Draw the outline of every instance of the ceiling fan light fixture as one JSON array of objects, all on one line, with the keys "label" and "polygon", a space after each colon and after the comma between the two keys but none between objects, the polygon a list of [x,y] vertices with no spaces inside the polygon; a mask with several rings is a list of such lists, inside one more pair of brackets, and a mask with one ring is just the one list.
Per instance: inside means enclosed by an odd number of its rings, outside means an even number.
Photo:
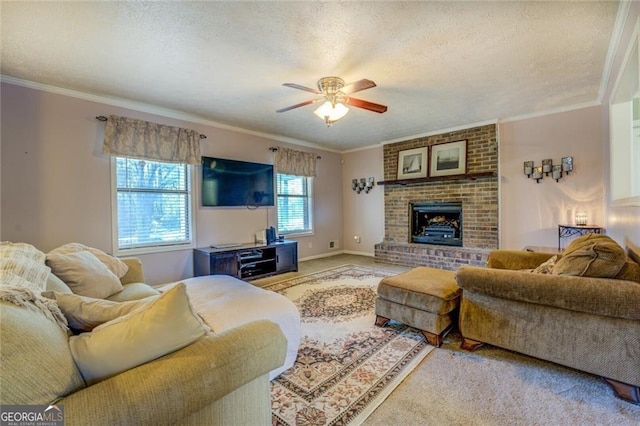
[{"label": "ceiling fan light fixture", "polygon": [[348,108],[342,103],[338,102],[334,104],[330,101],[326,101],[318,108],[313,113],[323,120],[324,120],[327,125],[330,125],[334,122],[342,118],[349,112],[349,108]]}]

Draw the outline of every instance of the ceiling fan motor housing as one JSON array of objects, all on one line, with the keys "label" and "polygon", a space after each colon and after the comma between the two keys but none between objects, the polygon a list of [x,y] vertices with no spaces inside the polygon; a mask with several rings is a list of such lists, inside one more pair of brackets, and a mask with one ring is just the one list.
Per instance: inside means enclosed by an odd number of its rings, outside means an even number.
[{"label": "ceiling fan motor housing", "polygon": [[319,80],[317,84],[319,90],[325,93],[329,94],[333,94],[337,92],[344,87],[345,83],[343,79],[338,77],[324,77]]}]

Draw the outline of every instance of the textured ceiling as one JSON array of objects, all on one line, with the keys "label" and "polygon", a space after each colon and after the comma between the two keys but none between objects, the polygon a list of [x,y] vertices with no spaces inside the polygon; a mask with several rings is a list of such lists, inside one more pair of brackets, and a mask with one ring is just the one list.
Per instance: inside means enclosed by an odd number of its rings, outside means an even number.
[{"label": "textured ceiling", "polygon": [[[114,97],[174,110],[223,124],[343,151],[470,124],[564,108],[597,101],[619,3],[610,1],[566,2],[491,1],[461,2],[16,2],[1,1],[1,74],[9,77],[102,96]],[[383,115],[353,107],[347,116],[329,128],[313,112],[315,104],[278,114],[274,110],[315,98],[314,94],[282,86],[286,81],[314,88],[319,77],[340,75],[347,83],[367,77],[379,85],[353,96],[390,107]]]}]

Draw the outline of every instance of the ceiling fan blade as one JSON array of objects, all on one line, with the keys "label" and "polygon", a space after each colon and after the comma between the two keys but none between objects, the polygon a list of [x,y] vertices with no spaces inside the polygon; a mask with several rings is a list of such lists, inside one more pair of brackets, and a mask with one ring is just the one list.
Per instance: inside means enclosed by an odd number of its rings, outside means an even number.
[{"label": "ceiling fan blade", "polygon": [[343,93],[348,94],[353,93],[371,88],[376,87],[375,82],[367,79],[361,79],[361,80],[351,83],[343,87],[341,90]]},{"label": "ceiling fan blade", "polygon": [[346,103],[351,106],[360,108],[368,110],[379,113],[383,113],[387,111],[388,107],[384,105],[374,103],[360,99],[349,97]]},{"label": "ceiling fan blade", "polygon": [[290,110],[308,105],[318,102],[322,100],[322,97],[321,99],[311,100],[310,100],[297,104],[291,106],[276,110],[277,113],[285,112]]},{"label": "ceiling fan blade", "polygon": [[307,91],[316,94],[322,94],[322,92],[317,89],[315,89],[300,85],[293,83],[284,83],[283,86],[291,87],[292,88]]}]

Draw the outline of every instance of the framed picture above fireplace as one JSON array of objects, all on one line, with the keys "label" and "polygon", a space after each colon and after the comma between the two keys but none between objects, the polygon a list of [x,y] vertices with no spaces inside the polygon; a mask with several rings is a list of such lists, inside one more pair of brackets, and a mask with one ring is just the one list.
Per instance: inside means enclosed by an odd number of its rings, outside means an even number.
[{"label": "framed picture above fireplace", "polygon": [[459,175],[466,174],[467,170],[467,140],[458,141],[434,145],[431,146],[430,165],[430,172],[429,176],[433,177],[440,176]]},{"label": "framed picture above fireplace", "polygon": [[427,177],[427,169],[428,163],[427,159],[428,155],[428,147],[422,147],[408,150],[400,151],[398,159],[398,174],[397,179],[403,179],[422,178]]}]

